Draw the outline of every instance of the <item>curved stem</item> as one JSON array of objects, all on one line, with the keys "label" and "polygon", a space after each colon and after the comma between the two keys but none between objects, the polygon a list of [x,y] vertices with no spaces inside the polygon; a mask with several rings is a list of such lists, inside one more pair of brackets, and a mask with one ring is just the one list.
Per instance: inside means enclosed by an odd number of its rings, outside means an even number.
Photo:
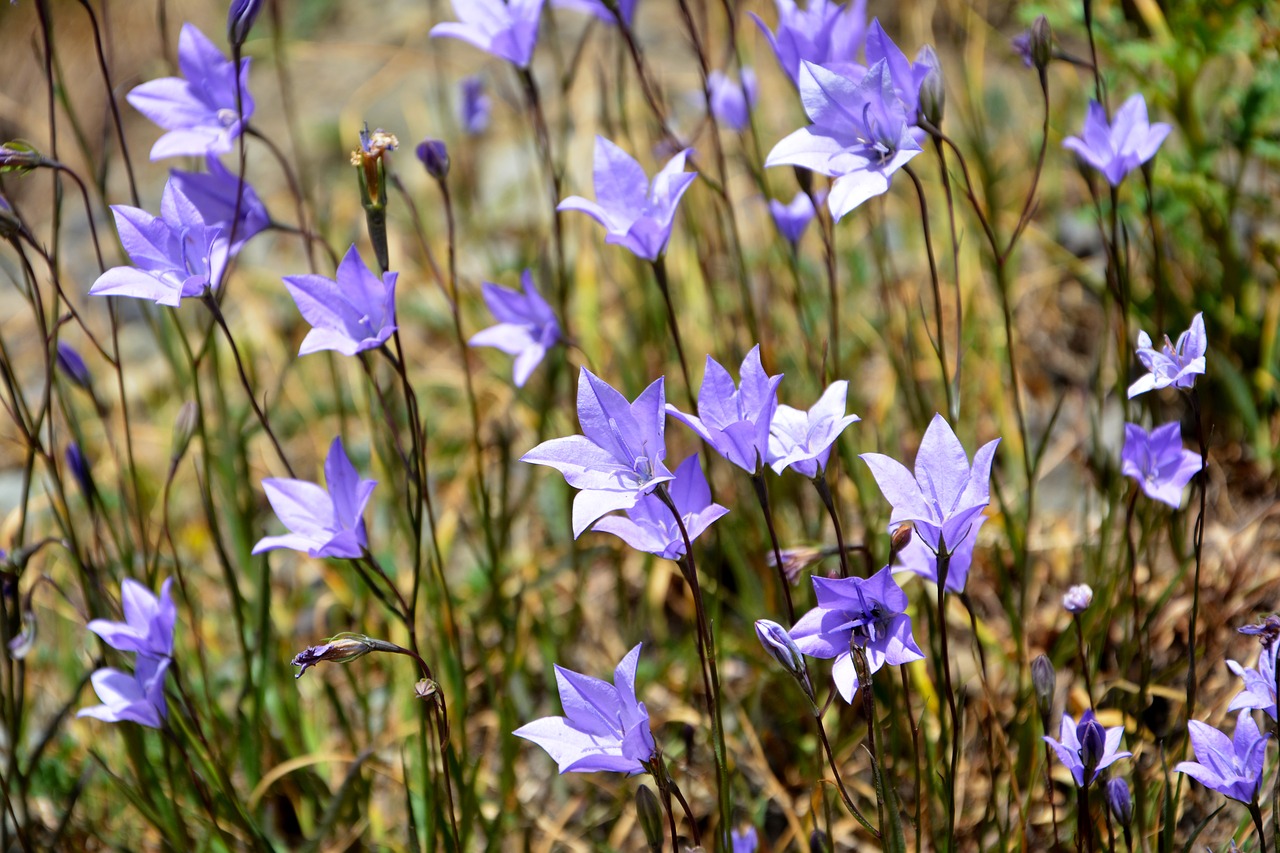
[{"label": "curved stem", "polygon": [[817,476],[813,478],[813,482],[828,513],[833,524],[840,559],[841,577],[846,578],[850,576],[850,570],[841,523],[835,505],[833,495],[827,482],[825,471],[821,471]]},{"label": "curved stem", "polygon": [[927,204],[923,187],[918,177],[910,166],[904,166],[903,170],[911,179],[916,190],[921,213],[921,223],[929,266],[935,306],[935,321],[937,337],[934,342],[935,352],[938,358],[948,411],[953,413],[956,409],[953,400],[953,392],[946,363],[944,329],[942,314],[942,302],[939,275],[932,243]]},{"label": "curved stem", "polygon": [[697,411],[697,404],[685,355],[678,323],[670,293],[664,253],[651,263],[656,280],[664,300],[667,315],[668,323],[676,349],[687,394],[691,411]]}]

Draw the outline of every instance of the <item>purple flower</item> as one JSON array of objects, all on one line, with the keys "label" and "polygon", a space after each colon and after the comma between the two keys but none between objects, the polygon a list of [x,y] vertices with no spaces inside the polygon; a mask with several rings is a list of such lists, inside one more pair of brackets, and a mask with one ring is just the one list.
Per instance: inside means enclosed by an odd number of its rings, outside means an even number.
[{"label": "purple flower", "polygon": [[[979,514],[974,516],[963,539],[955,546],[947,545],[950,551],[945,590],[960,594],[965,588],[979,531],[988,518]],[[912,537],[910,541],[899,553],[899,564],[894,572],[910,571],[936,584],[938,580],[937,556],[920,538]]]},{"label": "purple flower", "polygon": [[649,715],[643,703],[638,701],[635,691],[635,676],[641,644],[637,644],[616,666],[613,684],[555,666],[556,681],[566,716],[541,718],[519,728],[513,734],[538,744],[556,760],[560,773],[602,771],[638,773],[657,751],[650,729]]},{"label": "purple flower", "polygon": [[182,78],[171,77],[150,81],[134,88],[126,97],[132,106],[167,132],[154,145],[149,155],[152,161],[175,156],[202,156],[223,154],[232,150],[232,144],[254,112],[254,102],[248,90],[249,59],[240,60],[239,85],[243,111],[243,123],[237,108],[237,77],[233,65],[202,32],[189,22],[181,29],[178,57]]},{"label": "purple flower", "polygon": [[918,112],[920,86],[930,71],[939,71],[937,56],[933,49],[927,46],[921,48],[914,63],[909,61],[901,50],[883,29],[877,18],[872,23],[866,38],[866,57],[868,66],[872,67],[882,60],[886,63],[893,89],[899,100],[903,103],[908,120],[914,124]]},{"label": "purple flower", "polygon": [[778,405],[776,390],[784,375],[769,376],[762,367],[759,348],[756,344],[741,364],[741,387],[736,387],[728,371],[708,355],[703,380],[698,393],[698,416],[687,414],[668,404],[666,408],[668,413],[688,426],[727,460],[754,475],[770,460],[770,428]]},{"label": "purple flower", "polygon": [[632,402],[583,367],[578,384],[577,409],[583,434],[553,439],[542,443],[524,455],[521,461],[553,467],[561,472],[570,486],[580,490],[573,503],[572,524],[575,539],[606,512],[634,507],[639,499],[675,476],[663,464],[666,453],[664,440],[665,414],[664,378],[658,378]]},{"label": "purple flower", "polygon": [[[684,556],[685,547],[682,535],[669,508],[656,495],[648,494],[637,500],[634,506],[625,510],[626,516],[608,515],[596,521],[592,529],[601,532],[613,533],[637,550],[654,554],[665,559],[677,560]],[[680,514],[690,541],[694,540],[714,522],[730,510],[712,502],[710,488],[699,465],[698,457],[695,453],[678,466],[669,489],[671,498]]]},{"label": "purple flower", "polygon": [[1149,124],[1146,104],[1142,94],[1133,94],[1117,111],[1114,124],[1108,122],[1105,108],[1095,100],[1090,103],[1084,125],[1083,138],[1072,136],[1064,139],[1063,146],[1074,152],[1087,164],[1102,173],[1113,187],[1118,186],[1128,173],[1153,157],[1172,128],[1166,123]]},{"label": "purple flower", "polygon": [[1200,721],[1192,720],[1188,723],[1190,740],[1197,760],[1180,762],[1174,769],[1191,777],[1203,785],[1244,804],[1256,804],[1265,758],[1265,746],[1269,733],[1263,736],[1248,710],[1238,715],[1233,737],[1229,739],[1219,730]]},{"label": "purple flower", "polygon": [[752,826],[748,825],[740,830],[734,828],[731,832],[732,853],[756,853],[758,846],[758,837],[756,829]]},{"label": "purple flower", "polygon": [[639,257],[653,261],[664,253],[671,234],[676,209],[684,193],[697,176],[696,172],[683,172],[690,149],[682,150],[673,157],[654,178],[651,185],[644,171],[637,161],[611,141],[597,135],[594,152],[594,184],[597,202],[573,195],[560,202],[556,210],[573,210],[586,213],[607,229],[606,243],[623,245]]},{"label": "purple flower", "polygon": [[1121,758],[1131,757],[1132,753],[1118,751],[1123,733],[1123,726],[1103,729],[1091,709],[1084,712],[1078,725],[1070,715],[1063,715],[1060,726],[1060,740],[1055,740],[1047,735],[1043,736],[1044,741],[1052,747],[1059,759],[1071,772],[1077,785],[1081,787],[1086,784],[1085,773],[1089,774],[1088,783],[1092,784],[1102,770]]},{"label": "purple flower", "polygon": [[[216,157],[211,156],[206,159],[208,173],[197,173],[171,170],[169,181],[177,195],[184,196],[199,212],[206,226],[220,228],[223,234],[230,236],[232,218],[236,211],[236,192],[240,185],[239,178],[224,167]],[[246,180],[240,208],[240,218],[235,230],[235,242],[230,247],[230,253],[235,256],[249,239],[270,226],[270,217],[263,203],[250,184]],[[167,191],[161,205],[163,216],[167,199],[173,204],[171,196]]]},{"label": "purple flower", "polygon": [[892,175],[922,150],[913,133],[914,105],[910,112],[895,92],[889,64],[883,59],[872,66],[859,82],[808,62],[802,64],[799,84],[804,107],[813,124],[792,133],[772,148],[764,166],[793,165],[836,178],[827,201],[833,217],[837,220],[870,198],[887,192]]},{"label": "purple flower", "polygon": [[166,658],[172,656],[174,631],[176,620],[176,607],[171,594],[172,578],[165,579],[158,598],[139,582],[127,578],[122,582],[121,593],[124,622],[96,619],[89,622],[87,627],[111,647],[124,652],[133,652],[145,657]]},{"label": "purple flower", "polygon": [[396,330],[395,303],[395,286],[398,274],[394,272],[385,272],[380,279],[370,271],[353,244],[337,268],[337,281],[318,275],[285,276],[283,281],[303,316],[313,328],[303,340],[298,355],[304,355],[323,350],[335,350],[347,356],[382,346]]},{"label": "purple flower", "polygon": [[1207,338],[1202,313],[1196,313],[1187,331],[1180,334],[1175,346],[1166,335],[1161,352],[1154,351],[1151,338],[1143,331],[1139,331],[1137,356],[1149,372],[1130,386],[1127,394],[1130,399],[1147,391],[1167,387],[1192,388],[1196,375],[1205,373],[1205,356],[1207,348]]},{"label": "purple flower", "polygon": [[465,41],[495,56],[509,61],[523,69],[529,66],[537,38],[538,26],[544,0],[452,0],[453,9],[460,21],[436,24],[429,33],[433,37],[450,37]]},{"label": "purple flower", "polygon": [[1088,584],[1078,584],[1070,587],[1063,597],[1062,605],[1065,610],[1074,615],[1084,612],[1092,602],[1093,596],[1093,589]]},{"label": "purple flower", "polygon": [[834,443],[847,426],[860,420],[859,416],[845,413],[848,382],[840,379],[830,385],[810,410],[806,412],[786,405],[779,405],[773,415],[768,445],[769,462],[777,474],[789,467],[810,478],[820,477],[824,472]]},{"label": "purple flower", "polygon": [[368,544],[363,512],[377,482],[372,480],[362,480],[345,452],[342,441],[339,436],[332,443],[325,462],[326,489],[310,482],[284,478],[270,478],[262,481],[262,486],[277,516],[291,532],[283,535],[263,537],[254,547],[251,553],[256,554],[279,548],[288,548],[306,553],[313,558],[328,557],[355,559],[361,557]]},{"label": "purple flower", "polygon": [[1175,421],[1156,428],[1150,433],[1137,424],[1125,423],[1125,442],[1121,456],[1121,473],[1133,477],[1148,496],[1176,508],[1181,505],[1183,490],[1192,477],[1203,468],[1200,454],[1183,448],[1179,422]]},{"label": "purple flower", "polygon": [[67,465],[78,484],[86,501],[92,507],[96,493],[96,489],[89,464],[76,441],[71,441],[65,449],[64,455]]},{"label": "purple flower", "polygon": [[944,543],[949,553],[955,551],[989,501],[990,469],[999,438],[988,442],[977,451],[971,468],[966,453],[947,421],[936,413],[923,437],[916,458],[914,475],[898,462],[883,454],[865,453],[860,456],[869,466],[883,494],[894,507],[888,526],[890,530],[909,520],[935,554]]},{"label": "purple flower", "polygon": [[707,83],[711,110],[719,125],[733,131],[741,131],[749,125],[751,108],[755,105],[758,94],[755,74],[752,68],[745,66],[740,69],[740,83],[731,80],[727,75],[717,70],[708,74]]},{"label": "purple flower", "polygon": [[1244,687],[1231,701],[1228,710],[1253,709],[1262,710],[1275,720],[1277,716],[1276,683],[1275,677],[1276,655],[1280,647],[1279,643],[1273,643],[1268,646],[1263,646],[1258,662],[1257,669],[1245,668],[1233,660],[1226,660],[1227,667],[1244,681]]},{"label": "purple flower", "polygon": [[1113,777],[1107,782],[1106,793],[1109,809],[1112,815],[1123,827],[1128,828],[1131,824],[1133,816],[1133,803],[1128,785],[1123,778]]},{"label": "purple flower", "polygon": [[912,636],[910,619],[904,612],[908,599],[893,579],[888,566],[866,579],[855,577],[836,579],[811,577],[819,605],[800,618],[789,634],[805,655],[826,659],[835,658],[832,673],[836,687],[845,701],[851,703],[859,685],[851,650],[854,645],[861,648],[866,657],[868,671],[873,674],[885,664],[899,665],[924,658]]},{"label": "purple flower", "polygon": [[459,83],[460,95],[458,110],[460,123],[464,132],[471,136],[479,135],[487,129],[490,123],[492,104],[492,98],[486,93],[484,79],[479,76],[468,76]]},{"label": "purple flower", "polygon": [[858,70],[855,57],[866,35],[865,0],[854,0],[845,7],[829,0],[809,0],[806,10],[799,9],[793,0],[775,0],[778,14],[778,27],[775,35],[755,13],[750,14],[769,42],[781,67],[796,86],[800,86],[801,65],[804,60],[842,72]]},{"label": "purple flower", "polygon": [[517,387],[523,387],[534,369],[542,360],[547,350],[561,340],[561,331],[554,312],[538,291],[530,270],[526,269],[521,276],[523,292],[513,290],[488,282],[482,284],[483,299],[498,323],[473,335],[469,341],[469,345],[494,347],[516,357],[514,364],[514,382]]},{"label": "purple flower", "polygon": [[169,658],[158,659],[144,656],[137,659],[134,673],[130,674],[113,668],[100,668],[92,674],[91,679],[94,689],[103,704],[82,709],[77,712],[77,717],[89,717],[108,722],[132,721],[153,728],[160,728],[167,715],[167,705],[164,694],[164,679],[171,662]]},{"label": "purple flower", "polygon": [[92,387],[92,376],[84,360],[74,348],[69,344],[59,340],[57,345],[56,362],[59,371],[65,375],[72,383],[84,390],[91,391]]},{"label": "purple flower", "polygon": [[141,209],[123,205],[112,205],[112,210],[121,242],[133,265],[113,268],[99,276],[88,292],[92,295],[125,296],[154,300],[158,304],[177,307],[183,297],[200,296],[218,287],[230,252],[222,227],[207,224],[201,211],[171,178],[165,188],[161,206],[161,217],[155,217]]},{"label": "purple flower", "polygon": [[798,243],[816,213],[813,202],[809,195],[803,192],[798,192],[790,203],[786,204],[774,199],[769,199],[769,208],[778,231],[794,246]]},{"label": "purple flower", "polygon": [[1012,38],[1011,43],[1015,53],[1021,58],[1022,62],[1026,68],[1034,68],[1034,60],[1032,52],[1032,34],[1030,29],[1027,29]]},{"label": "purple flower", "polygon": [[[592,15],[608,24],[615,24],[617,19],[614,14],[602,0],[552,0],[552,5],[557,8],[568,9]],[[617,0],[616,5],[625,25],[630,27],[633,20],[638,0]]]}]

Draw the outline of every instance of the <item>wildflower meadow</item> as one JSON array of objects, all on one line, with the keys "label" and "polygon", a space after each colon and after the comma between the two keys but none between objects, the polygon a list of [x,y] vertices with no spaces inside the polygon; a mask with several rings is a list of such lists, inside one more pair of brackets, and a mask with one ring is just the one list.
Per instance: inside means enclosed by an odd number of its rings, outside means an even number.
[{"label": "wildflower meadow", "polygon": [[1271,3],[923,0],[218,0],[11,0],[0,12],[0,641],[0,851],[877,851],[1280,851],[1280,479],[1280,17]]}]

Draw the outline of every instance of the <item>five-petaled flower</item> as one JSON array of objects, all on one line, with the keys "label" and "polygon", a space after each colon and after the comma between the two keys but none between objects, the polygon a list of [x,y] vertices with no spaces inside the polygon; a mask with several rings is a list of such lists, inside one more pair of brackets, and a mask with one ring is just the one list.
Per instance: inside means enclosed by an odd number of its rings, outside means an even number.
[{"label": "five-petaled flower", "polygon": [[858,67],[855,57],[866,35],[865,0],[855,0],[844,6],[830,0],[809,0],[806,9],[800,9],[794,0],[776,0],[778,22],[776,34],[752,11],[751,16],[767,39],[781,67],[795,85],[799,88],[801,63],[807,61],[845,73],[856,73]]},{"label": "five-petaled flower", "polygon": [[538,744],[556,760],[560,773],[603,771],[638,773],[646,769],[644,765],[654,757],[656,750],[645,705],[637,699],[635,688],[636,670],[641,647],[638,643],[616,666],[613,684],[556,666],[555,675],[565,715],[541,718],[515,730],[514,734]]},{"label": "five-petaled flower", "polygon": [[1134,478],[1147,496],[1176,508],[1181,505],[1184,486],[1203,468],[1200,454],[1183,448],[1180,423],[1174,421],[1155,428],[1149,433],[1138,424],[1125,423],[1125,441],[1121,456],[1121,470],[1124,475]]},{"label": "five-petaled flower", "polygon": [[1060,726],[1060,739],[1056,740],[1047,735],[1043,736],[1044,741],[1051,746],[1064,766],[1070,770],[1077,786],[1082,787],[1096,780],[1101,771],[1119,759],[1130,757],[1132,752],[1118,750],[1123,732],[1123,725],[1105,729],[1097,720],[1092,709],[1084,712],[1078,724],[1070,715],[1064,714]]},{"label": "five-petaled flower", "polygon": [[1168,123],[1149,124],[1146,102],[1141,94],[1133,94],[1117,111],[1114,123],[1108,123],[1105,107],[1091,100],[1085,120],[1082,137],[1071,136],[1064,139],[1063,146],[1074,152],[1087,164],[1102,173],[1113,187],[1118,186],[1128,173],[1153,157],[1172,128]]},{"label": "five-petaled flower", "polygon": [[335,350],[347,356],[382,346],[396,330],[395,303],[395,286],[398,274],[394,272],[385,272],[380,279],[367,266],[353,244],[337,268],[336,281],[320,275],[285,276],[283,281],[303,316],[314,327],[303,340],[299,350],[299,356],[325,350]]},{"label": "five-petaled flower", "polygon": [[1161,351],[1156,351],[1152,346],[1152,341],[1145,331],[1139,331],[1137,354],[1139,359],[1149,372],[1132,384],[1128,390],[1128,398],[1132,398],[1153,389],[1161,389],[1167,387],[1192,388],[1196,375],[1205,374],[1206,362],[1207,338],[1202,313],[1197,313],[1186,331],[1180,334],[1175,345],[1166,337]]},{"label": "five-petaled flower", "polygon": [[580,490],[573,503],[572,524],[575,539],[606,512],[634,507],[638,500],[674,477],[663,462],[666,452],[664,440],[665,410],[664,378],[657,379],[631,403],[605,382],[583,367],[578,384],[577,401],[578,415],[583,434],[552,439],[537,446],[523,456],[522,461],[552,467],[560,471],[570,486]]},{"label": "five-petaled flower", "polygon": [[482,284],[483,299],[498,323],[475,334],[467,342],[472,346],[493,347],[516,357],[514,364],[514,382],[517,387],[523,387],[534,369],[541,361],[549,348],[561,340],[560,328],[553,310],[537,289],[530,270],[526,269],[521,276],[523,292],[513,290],[488,282]]},{"label": "five-petaled flower", "polygon": [[174,630],[176,621],[176,607],[171,594],[172,578],[165,579],[158,597],[140,583],[127,577],[121,585],[121,594],[124,622],[94,619],[86,626],[112,648],[155,658],[167,658],[172,655]]},{"label": "five-petaled flower", "polygon": [[436,24],[429,33],[433,37],[449,37],[462,40],[499,58],[506,59],[522,69],[529,66],[537,39],[538,27],[544,0],[452,0],[452,6],[459,21]]},{"label": "five-petaled flower", "polygon": [[579,211],[587,214],[606,228],[606,243],[622,245],[641,258],[655,262],[665,251],[673,228],[675,213],[682,196],[697,176],[697,172],[683,172],[690,148],[677,153],[650,182],[640,164],[617,145],[598,135],[595,141],[593,168],[596,198],[594,202],[579,196],[571,196],[561,201],[556,210]]},{"label": "five-petaled flower", "polygon": [[751,474],[757,474],[770,459],[770,430],[778,404],[776,391],[784,375],[769,376],[762,366],[759,345],[755,345],[740,365],[741,385],[736,387],[728,371],[711,357],[707,356],[704,377],[698,393],[698,416],[684,413],[668,403],[667,412],[687,425],[726,459]]},{"label": "five-petaled flower", "polygon": [[[615,534],[636,550],[647,552],[666,559],[678,560],[685,554],[684,538],[669,507],[655,495],[649,494],[638,499],[634,506],[625,510],[625,516],[606,515],[593,525],[593,530]],[[714,522],[730,510],[712,502],[710,488],[700,467],[698,457],[695,453],[678,466],[669,487],[671,499],[680,515],[690,542],[694,540]]]},{"label": "five-petaled flower", "polygon": [[317,558],[323,557],[356,559],[362,556],[368,544],[363,512],[377,482],[373,480],[362,480],[346,453],[339,436],[332,443],[325,462],[326,488],[307,481],[283,478],[270,478],[262,481],[262,486],[277,516],[291,532],[281,535],[263,537],[254,547],[251,553],[256,554],[279,548],[290,548]]},{"label": "five-petaled flower", "polygon": [[829,386],[810,410],[806,412],[784,404],[778,405],[771,422],[768,447],[769,463],[778,474],[789,467],[810,478],[820,477],[824,473],[833,445],[845,428],[860,420],[859,416],[845,413],[848,384],[847,380],[838,380]]},{"label": "five-petaled flower", "polygon": [[153,146],[149,156],[153,161],[169,157],[217,155],[227,153],[254,111],[254,102],[248,90],[249,59],[241,60],[239,71],[240,108],[237,107],[237,76],[233,65],[202,32],[190,23],[183,25],[179,38],[178,59],[183,78],[172,77],[149,81],[134,88],[126,97],[130,104],[149,119],[167,131]]},{"label": "five-petaled flower", "polygon": [[865,52],[868,67],[874,67],[880,60],[885,62],[895,94],[903,104],[908,122],[913,123],[917,121],[921,86],[930,71],[940,71],[936,53],[931,46],[923,46],[912,63],[884,30],[877,18],[871,25],[866,38]]},{"label": "five-petaled flower", "polygon": [[1256,804],[1264,763],[1266,742],[1271,733],[1263,735],[1249,711],[1245,710],[1238,715],[1233,737],[1229,739],[1217,728],[1196,720],[1189,721],[1188,726],[1191,743],[1197,760],[1180,762],[1174,769],[1191,777],[1207,787],[1244,804]]}]

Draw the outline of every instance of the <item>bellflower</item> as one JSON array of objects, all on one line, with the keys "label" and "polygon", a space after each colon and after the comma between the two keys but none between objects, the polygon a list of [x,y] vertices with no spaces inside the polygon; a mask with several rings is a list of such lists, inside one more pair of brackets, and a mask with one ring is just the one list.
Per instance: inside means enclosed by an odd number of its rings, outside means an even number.
[{"label": "bellflower", "polygon": [[918,53],[915,62],[909,61],[903,52],[886,33],[877,18],[872,22],[866,38],[866,59],[869,67],[883,60],[886,64],[895,94],[903,104],[908,121],[914,123],[918,112],[920,86],[930,71],[940,70],[936,54],[930,46],[924,46]]},{"label": "bellflower", "polygon": [[556,208],[560,211],[571,210],[586,213],[606,228],[606,243],[622,245],[644,260],[655,261],[664,253],[672,231],[676,209],[684,193],[697,176],[696,172],[683,172],[690,149],[682,150],[673,157],[654,178],[651,184],[639,163],[611,141],[597,135],[595,142],[593,168],[596,202],[577,196],[566,197]]},{"label": "bellflower", "polygon": [[1091,100],[1086,117],[1082,137],[1069,136],[1064,141],[1063,146],[1074,152],[1087,164],[1102,173],[1113,187],[1117,187],[1128,173],[1153,157],[1172,128],[1168,123],[1149,124],[1146,102],[1141,94],[1133,94],[1117,111],[1114,123],[1108,123],[1105,107]]},{"label": "bellflower", "polygon": [[1183,490],[1192,477],[1202,469],[1202,460],[1200,454],[1183,448],[1179,422],[1175,421],[1156,428],[1149,433],[1137,424],[1125,423],[1125,441],[1121,456],[1121,473],[1135,479],[1147,496],[1176,508],[1181,505]]},{"label": "bellflower", "polygon": [[1128,398],[1132,398],[1153,389],[1161,389],[1166,387],[1187,388],[1193,387],[1196,375],[1205,374],[1206,362],[1207,338],[1202,313],[1196,313],[1187,331],[1180,334],[1175,345],[1166,337],[1161,351],[1157,352],[1152,346],[1152,341],[1145,331],[1139,331],[1137,356],[1149,373],[1132,384],[1128,390]]},{"label": "bellflower", "polygon": [[[679,560],[685,553],[684,540],[670,508],[652,493],[637,499],[634,506],[625,510],[626,516],[608,515],[595,522],[592,529],[617,535],[633,548],[672,560]],[[729,509],[712,502],[710,488],[700,467],[698,457],[695,453],[678,466],[669,489],[671,498],[679,512],[690,541],[694,540],[716,520],[728,513]]]},{"label": "bellflower", "polygon": [[141,209],[123,205],[111,205],[120,240],[133,265],[112,268],[99,276],[89,291],[90,295],[123,296],[147,299],[176,308],[184,297],[200,296],[218,286],[229,255],[227,239],[221,227],[207,224],[200,210],[171,179],[166,185],[161,207],[161,217],[156,217]]},{"label": "bellflower", "polygon": [[613,684],[555,666],[556,681],[566,717],[543,717],[512,732],[539,745],[555,759],[560,773],[602,771],[639,773],[656,752],[646,707],[635,695],[635,678],[641,644],[637,644],[616,666]]},{"label": "bellflower", "polygon": [[1101,771],[1119,759],[1130,757],[1132,752],[1118,752],[1123,731],[1123,725],[1104,729],[1096,718],[1091,708],[1083,713],[1078,725],[1070,715],[1064,714],[1060,726],[1060,741],[1046,735],[1042,738],[1054,750],[1062,764],[1070,770],[1077,786],[1082,787],[1086,784],[1085,775],[1089,773],[1088,784],[1096,780]]},{"label": "bellflower", "polygon": [[793,246],[797,245],[816,213],[813,201],[808,194],[799,191],[790,203],[786,204],[774,199],[769,200],[770,211],[779,233]]},{"label": "bellflower", "polygon": [[398,273],[386,272],[380,278],[370,271],[353,244],[338,267],[336,281],[320,275],[284,276],[283,281],[303,316],[313,327],[300,345],[299,356],[323,350],[335,350],[347,356],[382,346],[396,330],[395,301],[395,286]]},{"label": "bellflower", "polygon": [[770,458],[770,431],[777,406],[777,388],[784,375],[769,376],[762,366],[758,344],[747,355],[741,366],[741,386],[736,388],[728,371],[708,355],[703,380],[698,393],[698,416],[687,414],[668,404],[665,411],[692,429],[727,460],[754,476]]},{"label": "bellflower", "polygon": [[773,147],[764,166],[793,165],[836,178],[827,201],[833,217],[838,220],[870,198],[887,192],[892,175],[922,150],[912,131],[915,115],[897,95],[886,59],[875,63],[858,82],[809,62],[802,63],[799,84],[805,110],[813,124],[792,133]]},{"label": "bellflower", "polygon": [[176,156],[202,156],[228,153],[254,111],[254,101],[248,90],[249,59],[241,59],[238,75],[243,121],[237,108],[237,73],[232,62],[225,57],[210,40],[190,23],[183,25],[179,38],[178,57],[182,78],[171,77],[150,81],[134,88],[125,97],[132,106],[167,132],[152,147],[149,158],[153,161]]},{"label": "bellflower", "polygon": [[261,482],[276,515],[291,530],[288,534],[263,537],[254,547],[251,553],[256,554],[279,548],[288,548],[306,553],[310,556],[355,559],[361,557],[368,544],[363,512],[377,481],[361,479],[345,452],[340,436],[332,443],[325,462],[326,489],[310,482],[284,478],[269,478]]},{"label": "bellflower", "polygon": [[883,494],[893,506],[889,526],[890,530],[907,521],[913,522],[916,531],[935,554],[942,542],[950,553],[956,549],[989,501],[990,469],[999,439],[992,440],[977,450],[971,467],[966,453],[947,421],[936,413],[922,439],[916,458],[914,475],[894,459],[880,453],[865,453],[860,456],[869,466]]},{"label": "bellflower", "polygon": [[172,656],[174,631],[176,619],[176,607],[171,594],[172,578],[165,579],[158,598],[140,583],[127,577],[121,585],[121,593],[124,622],[96,619],[89,622],[87,627],[111,647],[121,651],[133,652],[145,657],[166,658]]},{"label": "bellflower", "polygon": [[665,410],[664,378],[659,378],[630,403],[619,393],[583,367],[580,374],[577,396],[578,415],[583,434],[553,439],[544,442],[525,454],[521,461],[553,467],[561,472],[570,486],[580,490],[573,503],[572,525],[575,538],[607,512],[634,507],[639,499],[675,476],[663,464],[666,452],[664,440]]},{"label": "bellflower", "polygon": [[460,123],[464,132],[470,136],[480,135],[489,127],[492,108],[492,99],[486,92],[484,79],[479,76],[468,76],[459,83],[460,97],[458,109]]},{"label": "bellflower", "polygon": [[435,25],[430,32],[431,37],[448,37],[462,40],[499,58],[506,59],[522,69],[528,69],[536,43],[538,28],[544,0],[451,0],[458,22],[446,22]]},{"label": "bellflower", "polygon": [[756,77],[752,68],[743,65],[740,71],[740,82],[736,82],[718,70],[709,73],[707,83],[711,110],[720,126],[735,131],[741,131],[750,124],[750,109],[755,105],[758,95]]},{"label": "bellflower", "polygon": [[537,289],[530,270],[526,269],[521,276],[523,292],[513,290],[488,282],[483,283],[482,290],[484,301],[498,323],[473,335],[468,341],[469,345],[494,347],[516,357],[514,364],[514,382],[517,387],[523,387],[534,369],[542,360],[547,350],[561,340],[560,328],[553,310]]},{"label": "bellflower", "polygon": [[56,349],[56,364],[59,371],[74,384],[84,390],[91,391],[93,382],[91,373],[82,357],[71,345],[63,341],[58,341]]},{"label": "bellflower", "polygon": [[1084,612],[1091,605],[1093,598],[1093,589],[1087,584],[1078,584],[1070,587],[1063,596],[1062,603],[1063,608],[1074,616]]},{"label": "bellflower", "polygon": [[[618,21],[614,14],[602,0],[552,0],[552,5],[557,8],[568,9],[592,15],[606,24],[614,24]],[[630,27],[633,20],[638,0],[617,0],[616,5],[625,25]]]},{"label": "bellflower", "polygon": [[899,665],[924,658],[912,636],[910,617],[904,613],[908,599],[893,579],[887,566],[866,579],[855,577],[836,579],[811,577],[818,605],[800,618],[789,632],[797,647],[806,655],[824,659],[836,658],[832,671],[834,683],[845,701],[851,703],[859,685],[851,648],[855,645],[863,649],[870,674],[878,671],[884,664]]},{"label": "bellflower", "polygon": [[1231,659],[1226,661],[1228,668],[1244,681],[1244,687],[1231,701],[1228,710],[1253,709],[1262,710],[1274,720],[1277,718],[1277,701],[1275,671],[1277,650],[1280,650],[1280,643],[1273,643],[1268,646],[1263,645],[1256,669],[1243,667],[1237,662]]},{"label": "bellflower", "polygon": [[830,0],[809,0],[805,9],[799,8],[794,0],[775,0],[778,18],[777,32],[771,31],[758,15],[750,13],[774,52],[779,64],[799,89],[802,62],[807,61],[845,73],[859,69],[855,59],[866,35],[865,0],[855,0],[844,6]]},{"label": "bellflower", "polygon": [[137,659],[135,671],[131,674],[112,668],[100,668],[91,675],[91,682],[102,704],[77,711],[77,717],[89,717],[108,722],[132,721],[153,728],[160,728],[167,715],[167,705],[164,694],[164,679],[171,662],[169,658],[158,659],[142,656]]},{"label": "bellflower", "polygon": [[756,853],[758,846],[758,835],[756,829],[749,825],[741,829],[732,829],[731,836],[732,853]]},{"label": "bellflower", "polygon": [[1190,740],[1197,760],[1180,762],[1174,769],[1229,798],[1248,805],[1256,803],[1264,765],[1266,741],[1270,734],[1263,735],[1247,709],[1238,715],[1233,737],[1229,739],[1219,730],[1200,721],[1192,720],[1188,722]]},{"label": "bellflower", "polygon": [[[173,187],[173,199],[167,185],[165,195],[162,199],[162,216],[167,204],[172,205],[177,195],[185,196],[195,207],[208,227],[220,227],[223,234],[230,236],[232,217],[236,215],[236,196],[240,183],[239,177],[226,169],[216,157],[209,156],[206,160],[208,171],[204,173],[187,172],[175,169],[170,172],[169,185]],[[240,206],[238,223],[235,229],[235,241],[230,247],[230,253],[235,256],[249,239],[270,226],[270,217],[263,203],[250,184],[246,180]]]},{"label": "bellflower", "polygon": [[[987,519],[983,514],[974,516],[963,539],[953,547],[947,544],[951,553],[948,563],[945,590],[958,594],[964,591],[979,531]],[[914,537],[899,553],[899,565],[894,569],[895,573],[909,571],[936,584],[938,580],[938,558],[920,538]]]},{"label": "bellflower", "polygon": [[825,470],[833,444],[846,427],[860,420],[859,416],[845,413],[848,382],[840,379],[830,385],[810,410],[806,412],[784,404],[778,406],[772,420],[768,446],[769,462],[777,474],[789,467],[810,478],[820,477]]}]

